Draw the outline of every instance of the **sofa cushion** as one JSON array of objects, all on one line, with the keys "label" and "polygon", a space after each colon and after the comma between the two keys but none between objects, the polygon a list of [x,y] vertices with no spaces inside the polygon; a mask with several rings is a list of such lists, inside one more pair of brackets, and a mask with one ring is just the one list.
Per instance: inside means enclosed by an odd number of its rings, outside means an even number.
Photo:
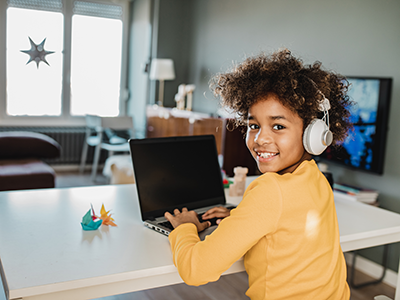
[{"label": "sofa cushion", "polygon": [[55,187],[55,177],[56,175],[53,169],[45,163],[37,159],[10,159],[6,160],[0,160],[0,191],[28,189],[45,188],[51,188]]},{"label": "sofa cushion", "polygon": [[9,132],[0,132],[0,159],[21,158],[33,157],[36,158],[55,158],[60,156],[61,147],[55,140],[48,136],[43,134],[33,132],[19,131],[13,131]]}]

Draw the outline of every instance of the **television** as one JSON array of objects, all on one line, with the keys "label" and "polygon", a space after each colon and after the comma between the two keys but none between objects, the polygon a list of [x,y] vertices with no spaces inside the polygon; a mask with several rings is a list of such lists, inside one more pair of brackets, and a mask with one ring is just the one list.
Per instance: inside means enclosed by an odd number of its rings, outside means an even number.
[{"label": "television", "polygon": [[321,160],[335,162],[350,168],[376,174],[383,174],[383,170],[386,146],[386,139],[387,135],[392,84],[392,78],[366,77],[346,77],[350,84],[348,94],[354,105],[351,109],[351,120],[354,130],[349,132],[349,135],[341,146],[329,146],[320,157]]}]

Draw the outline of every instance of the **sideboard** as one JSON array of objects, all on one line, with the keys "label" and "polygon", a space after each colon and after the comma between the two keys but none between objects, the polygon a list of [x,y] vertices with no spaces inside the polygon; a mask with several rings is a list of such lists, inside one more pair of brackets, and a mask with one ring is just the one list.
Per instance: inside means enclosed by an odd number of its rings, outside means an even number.
[{"label": "sideboard", "polygon": [[194,135],[213,134],[215,137],[218,154],[223,156],[223,168],[228,176],[233,176],[233,168],[239,166],[248,167],[249,171],[248,175],[254,175],[259,174],[254,160],[245,146],[244,134],[241,128],[229,129],[231,120],[222,118],[215,118],[208,114],[158,106],[156,105],[147,106],[147,120],[146,137],[164,137],[177,136]]}]

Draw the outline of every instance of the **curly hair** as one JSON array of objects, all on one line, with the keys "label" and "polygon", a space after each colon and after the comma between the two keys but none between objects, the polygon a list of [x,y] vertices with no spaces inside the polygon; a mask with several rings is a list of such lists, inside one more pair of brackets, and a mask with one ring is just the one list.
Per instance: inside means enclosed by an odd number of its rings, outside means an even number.
[{"label": "curly hair", "polygon": [[347,95],[349,84],[345,77],[322,69],[322,64],[318,61],[310,65],[304,65],[302,60],[294,57],[289,50],[284,49],[268,55],[262,54],[248,58],[241,63],[235,66],[228,72],[215,75],[210,81],[210,87],[216,97],[220,99],[221,104],[237,113],[238,117],[234,126],[245,125],[250,107],[269,93],[275,93],[283,105],[299,115],[304,125],[303,131],[314,118],[321,118],[323,114],[319,109],[319,101],[323,100],[323,95],[329,99],[331,107],[329,111],[330,129],[333,134],[333,144],[344,141],[351,126],[349,119],[350,115],[349,109],[352,103]]}]

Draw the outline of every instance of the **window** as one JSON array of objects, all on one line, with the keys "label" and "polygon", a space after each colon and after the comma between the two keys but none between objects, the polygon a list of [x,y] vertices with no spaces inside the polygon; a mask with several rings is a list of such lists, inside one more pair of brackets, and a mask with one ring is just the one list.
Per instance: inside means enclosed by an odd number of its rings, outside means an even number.
[{"label": "window", "polygon": [[[42,115],[52,115],[57,116],[61,115],[62,77],[63,15],[59,12],[29,9],[13,7],[9,7],[7,11],[7,98],[6,106],[7,114],[12,116],[21,115],[39,116]],[[30,55],[20,51],[22,50],[29,51],[32,47],[30,40],[38,46],[43,42],[44,49],[50,49],[55,52],[47,55],[44,58],[50,65],[30,59]]]},{"label": "window", "polygon": [[120,92],[125,85],[124,55],[123,21],[127,13],[127,0],[117,0],[77,1],[73,0],[7,0],[6,15],[6,96],[5,105],[6,117],[63,117],[69,119],[87,114],[95,114],[103,116],[115,116],[124,113]]},{"label": "window", "polygon": [[[72,38],[71,61],[71,115],[83,115],[87,113],[105,116],[117,116],[119,113],[119,101],[121,66],[122,40],[122,22],[120,19],[122,12],[119,7],[108,5],[100,5],[86,2],[76,1],[74,8],[74,14],[72,18]],[[88,13],[94,15],[84,15]]]}]

